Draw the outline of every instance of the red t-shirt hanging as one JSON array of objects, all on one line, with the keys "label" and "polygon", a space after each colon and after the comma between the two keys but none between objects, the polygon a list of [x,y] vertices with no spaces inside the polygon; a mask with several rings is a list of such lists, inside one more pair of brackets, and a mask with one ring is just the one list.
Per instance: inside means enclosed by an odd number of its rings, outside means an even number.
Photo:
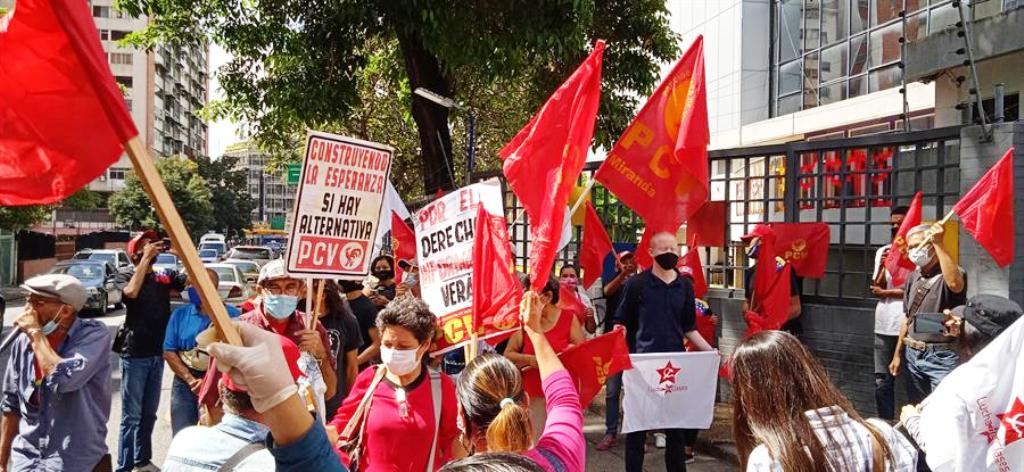
[{"label": "red t-shirt hanging", "polygon": [[[399,413],[399,406],[396,396],[396,387],[385,378],[376,387],[365,427],[360,469],[367,472],[382,471],[422,471],[426,468],[434,433],[434,411],[430,379],[425,368],[420,377],[406,387],[408,414],[404,419]],[[441,374],[442,399],[440,428],[433,471],[452,459],[452,445],[458,434],[456,425],[457,403],[453,383],[446,375]],[[354,386],[329,424],[334,425],[339,432],[343,431],[369,387],[376,369],[365,369],[357,378]],[[342,460],[347,463],[347,457]]]}]

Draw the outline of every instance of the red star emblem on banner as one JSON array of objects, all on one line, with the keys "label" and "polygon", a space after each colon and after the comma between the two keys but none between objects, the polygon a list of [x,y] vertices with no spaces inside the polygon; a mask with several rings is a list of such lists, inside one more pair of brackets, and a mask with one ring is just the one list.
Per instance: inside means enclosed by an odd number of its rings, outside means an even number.
[{"label": "red star emblem on banner", "polygon": [[660,376],[660,384],[668,383],[673,384],[676,382],[676,377],[680,370],[680,369],[672,365],[671,361],[669,361],[664,368],[656,369]]},{"label": "red star emblem on banner", "polygon": [[999,420],[1006,431],[1005,435],[1004,446],[1008,446],[1017,440],[1024,439],[1024,402],[1019,396],[1014,402],[1010,410],[1003,414],[996,415]]}]

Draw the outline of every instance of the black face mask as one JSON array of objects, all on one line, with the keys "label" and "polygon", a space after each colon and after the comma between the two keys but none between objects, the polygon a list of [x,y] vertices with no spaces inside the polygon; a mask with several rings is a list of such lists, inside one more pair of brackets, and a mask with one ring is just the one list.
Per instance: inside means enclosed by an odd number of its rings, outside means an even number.
[{"label": "black face mask", "polygon": [[676,253],[672,252],[666,252],[658,255],[654,257],[655,262],[664,270],[669,270],[675,268],[678,261],[679,257]]},{"label": "black face mask", "polygon": [[894,226],[892,227],[891,228],[891,234],[893,238],[895,238],[899,230],[899,226]]},{"label": "black face mask", "polygon": [[338,282],[342,291],[346,293],[355,291],[359,291],[363,289],[362,283],[356,281],[342,280]]},{"label": "black face mask", "polygon": [[381,281],[393,279],[395,275],[393,270],[375,270],[373,273],[374,276]]}]

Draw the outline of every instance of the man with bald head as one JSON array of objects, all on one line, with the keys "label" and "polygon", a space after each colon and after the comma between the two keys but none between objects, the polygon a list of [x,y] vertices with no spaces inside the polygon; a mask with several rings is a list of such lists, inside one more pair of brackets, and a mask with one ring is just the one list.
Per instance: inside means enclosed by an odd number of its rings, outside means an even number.
[{"label": "man with bald head", "polygon": [[[676,237],[670,232],[659,232],[652,237],[649,252],[654,262],[653,267],[629,278],[623,289],[622,300],[615,316],[615,324],[636,327],[636,343],[630,350],[637,353],[685,352],[684,341],[688,340],[699,350],[714,350],[696,331],[695,297],[693,285],[687,278],[680,276],[676,268],[679,257]],[[685,430],[681,429],[666,430],[665,464],[668,471],[685,471]],[[640,431],[627,434],[625,462],[627,472],[639,472],[643,470],[646,432]]]}]

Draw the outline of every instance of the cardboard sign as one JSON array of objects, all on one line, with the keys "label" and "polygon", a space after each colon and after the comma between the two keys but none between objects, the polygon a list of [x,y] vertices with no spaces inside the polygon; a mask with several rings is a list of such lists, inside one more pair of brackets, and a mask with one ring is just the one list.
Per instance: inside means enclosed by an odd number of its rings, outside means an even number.
[{"label": "cardboard sign", "polygon": [[477,206],[482,204],[487,212],[496,215],[503,215],[503,203],[500,183],[496,178],[458,189],[429,204],[416,213],[414,220],[418,254],[421,297],[439,319],[439,324],[446,339],[442,344],[449,345],[464,341],[472,330],[472,265]]},{"label": "cardboard sign", "polygon": [[361,280],[369,273],[373,244],[377,237],[382,203],[387,186],[393,150],[388,146],[311,130],[307,137],[307,144],[289,232],[290,236],[286,259],[288,272],[308,278],[320,278]]}]

